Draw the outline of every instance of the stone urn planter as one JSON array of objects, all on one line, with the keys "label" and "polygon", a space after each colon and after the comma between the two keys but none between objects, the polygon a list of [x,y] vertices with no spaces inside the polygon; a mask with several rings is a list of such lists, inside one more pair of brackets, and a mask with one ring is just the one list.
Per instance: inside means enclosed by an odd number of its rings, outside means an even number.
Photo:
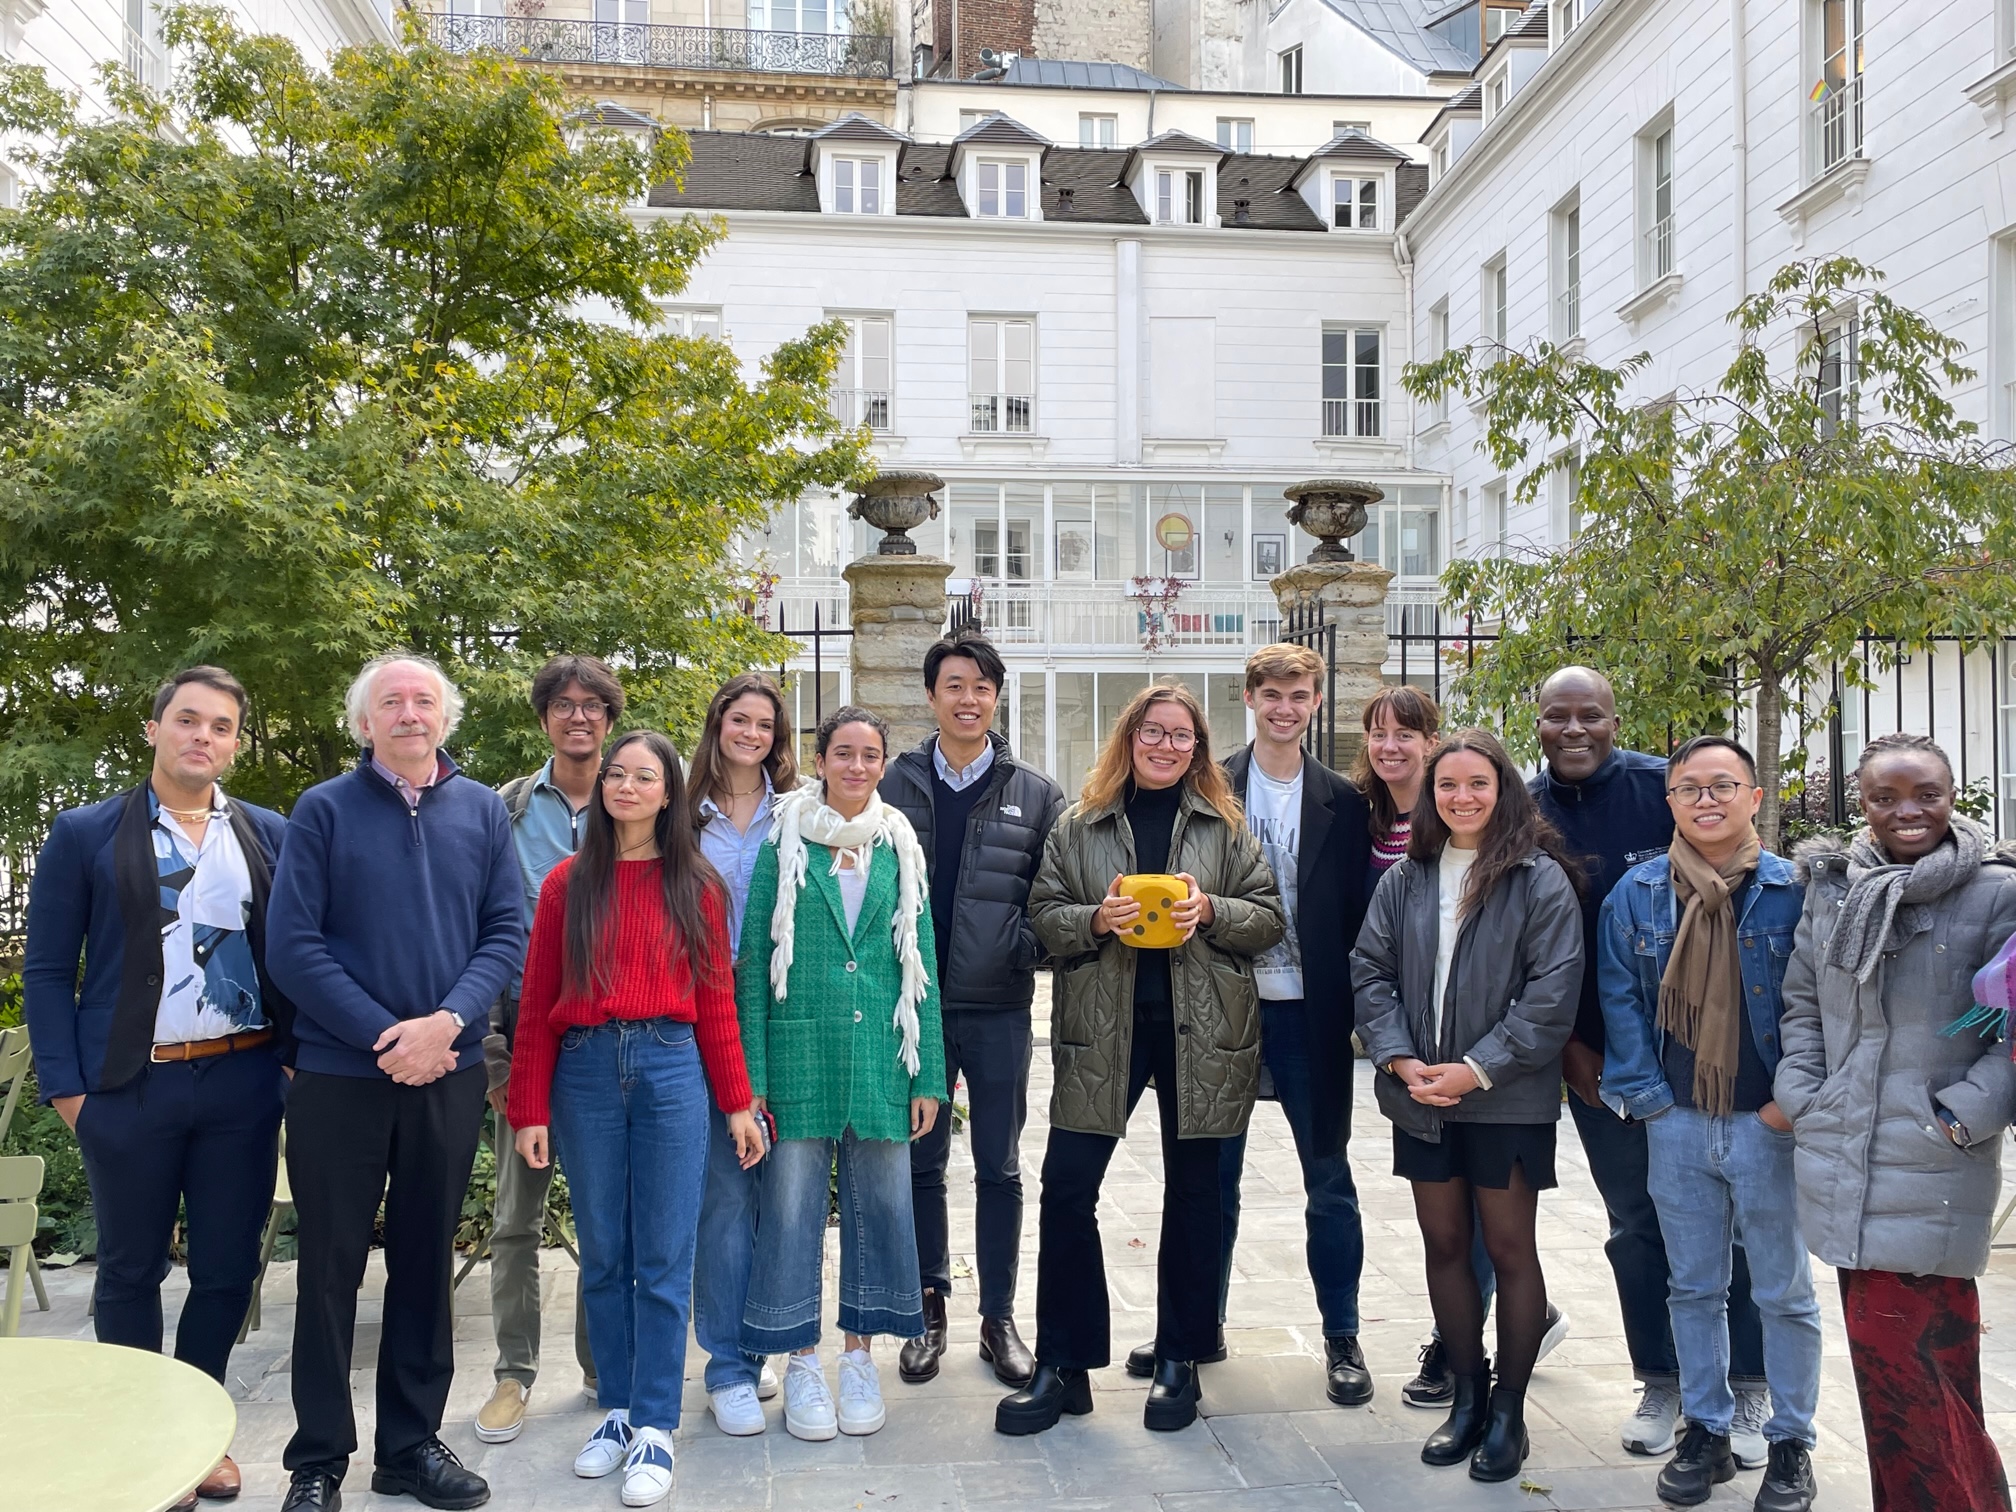
[{"label": "stone urn planter", "polygon": [[1384,499],[1383,489],[1365,481],[1324,477],[1298,483],[1283,490],[1292,506],[1287,513],[1288,520],[1320,540],[1308,557],[1309,563],[1347,563],[1356,559],[1343,542],[1366,528],[1368,507]]},{"label": "stone urn planter", "polygon": [[916,555],[918,548],[906,532],[940,516],[940,506],[934,495],[945,487],[942,479],[926,471],[883,471],[868,481],[850,505],[847,514],[885,532],[875,549],[876,556]]}]

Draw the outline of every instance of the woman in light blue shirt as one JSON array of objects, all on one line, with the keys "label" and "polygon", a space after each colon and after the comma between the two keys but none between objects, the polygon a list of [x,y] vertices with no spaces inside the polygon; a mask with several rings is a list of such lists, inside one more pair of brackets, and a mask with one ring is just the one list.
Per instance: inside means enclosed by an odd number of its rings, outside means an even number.
[{"label": "woman in light blue shirt", "polygon": [[[714,694],[689,768],[688,789],[702,852],[727,885],[730,943],[740,955],[745,907],[756,860],[770,831],[774,799],[798,785],[792,729],[781,691],[771,676],[751,672],[731,679]],[[723,1120],[715,1119],[699,1231],[708,1237],[696,1256],[694,1324],[697,1340],[710,1357],[704,1373],[712,1413],[723,1432],[743,1437],[765,1431],[761,1402],[777,1394],[778,1382],[768,1363],[742,1353],[739,1338],[751,1271],[762,1165],[743,1171]],[[751,946],[762,947],[761,920]]]}]

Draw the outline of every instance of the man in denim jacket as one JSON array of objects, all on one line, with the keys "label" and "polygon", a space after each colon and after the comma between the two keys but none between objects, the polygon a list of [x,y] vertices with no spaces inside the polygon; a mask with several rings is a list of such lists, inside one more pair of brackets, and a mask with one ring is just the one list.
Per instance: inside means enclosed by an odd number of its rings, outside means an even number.
[{"label": "man in denim jacket", "polygon": [[1724,736],[1702,736],[1684,743],[1669,761],[1667,795],[1677,829],[1670,853],[1632,868],[1611,893],[1601,912],[1597,955],[1606,1038],[1602,1093],[1621,1116],[1646,1123],[1652,1193],[1670,1261],[1669,1300],[1687,1431],[1658,1480],[1659,1496],[1670,1505],[1695,1505],[1734,1475],[1727,1305],[1734,1235],[1740,1227],[1763,1328],[1765,1367],[1775,1412],[1765,1427],[1769,1464],[1754,1506],[1761,1512],[1806,1512],[1815,1495],[1810,1459],[1822,1341],[1807,1252],[1797,1224],[1791,1128],[1772,1099],[1772,1081],[1780,1056],[1781,983],[1805,896],[1790,863],[1760,847],[1753,821],[1762,799],[1750,753]]}]

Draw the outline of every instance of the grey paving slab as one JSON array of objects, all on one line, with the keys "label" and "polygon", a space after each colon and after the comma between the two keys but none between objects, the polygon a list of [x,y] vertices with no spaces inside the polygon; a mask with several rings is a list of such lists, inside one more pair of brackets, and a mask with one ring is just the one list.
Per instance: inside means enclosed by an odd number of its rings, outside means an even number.
[{"label": "grey paving slab", "polygon": [[1242,1481],[1249,1487],[1299,1486],[1326,1482],[1335,1478],[1330,1465],[1298,1430],[1294,1414],[1271,1412],[1262,1414],[1212,1417],[1209,1425]]},{"label": "grey paving slab", "polygon": [[1304,1485],[1253,1489],[1229,1492],[1180,1493],[1160,1497],[1162,1512],[1359,1512],[1358,1505],[1335,1486]]}]

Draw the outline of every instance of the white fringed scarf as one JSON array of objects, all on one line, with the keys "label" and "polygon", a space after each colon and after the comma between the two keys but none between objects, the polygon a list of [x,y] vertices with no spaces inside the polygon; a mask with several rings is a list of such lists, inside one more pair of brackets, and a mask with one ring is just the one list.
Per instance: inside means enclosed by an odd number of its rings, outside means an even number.
[{"label": "white fringed scarf", "polygon": [[785,1000],[794,951],[796,906],[810,869],[806,841],[828,846],[834,853],[829,875],[838,877],[844,855],[866,880],[875,845],[887,845],[899,863],[899,889],[892,934],[902,976],[893,1022],[901,1037],[900,1059],[912,1078],[918,1073],[920,1031],[917,1009],[929,982],[918,944],[918,918],[928,903],[925,857],[906,816],[873,794],[861,814],[849,821],[825,803],[823,783],[812,782],[776,799],[771,832],[779,852],[779,884],[769,931],[774,944],[769,976],[776,999]]}]

